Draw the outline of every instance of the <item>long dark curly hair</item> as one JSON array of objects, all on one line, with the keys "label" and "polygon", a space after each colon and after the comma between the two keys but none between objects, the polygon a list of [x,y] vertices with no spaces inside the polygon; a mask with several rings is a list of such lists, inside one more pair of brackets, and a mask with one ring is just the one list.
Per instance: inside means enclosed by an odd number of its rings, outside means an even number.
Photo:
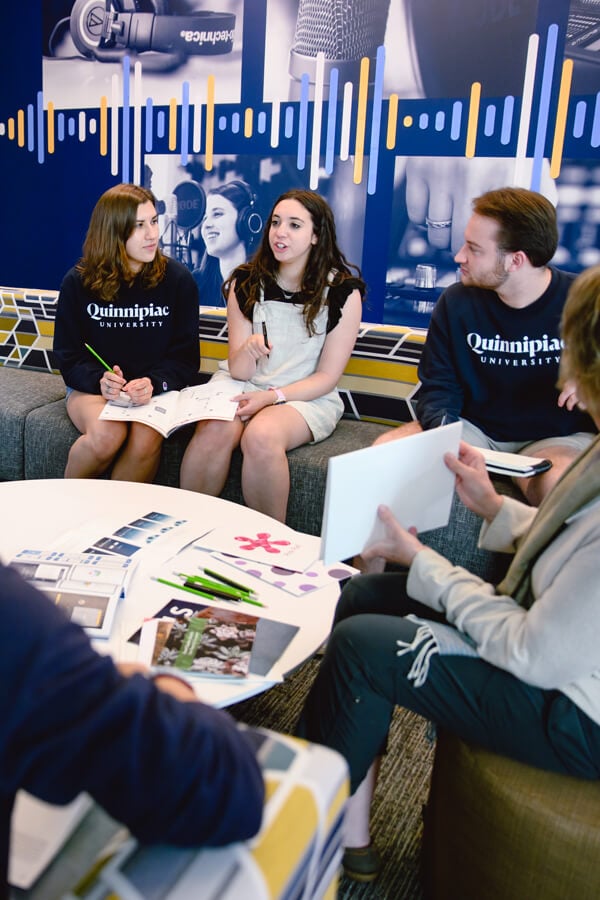
[{"label": "long dark curly hair", "polygon": [[237,268],[223,285],[223,295],[227,299],[233,280],[243,298],[241,308],[245,316],[251,319],[253,306],[260,300],[261,291],[268,280],[276,280],[279,264],[272,252],[269,240],[269,232],[273,215],[279,203],[289,199],[298,201],[309,213],[317,240],[312,246],[304,271],[300,288],[303,300],[303,312],[308,332],[314,334],[314,321],[324,302],[323,295],[327,284],[336,285],[350,278],[356,282],[356,286],[364,297],[365,287],[359,267],[348,262],[337,243],[335,221],[331,208],[322,196],[315,192],[302,189],[291,189],[279,196],[275,202],[267,220],[260,245],[251,260]]},{"label": "long dark curly hair", "polygon": [[153,260],[143,265],[139,273],[133,272],[129,266],[125,246],[135,227],[139,205],[150,201],[156,207],[156,199],[149,189],[132,184],[123,183],[113,186],[101,195],[93,210],[83,248],[83,255],[76,266],[85,287],[103,302],[112,302],[123,284],[130,284],[138,277],[145,288],[155,287],[165,276],[167,260],[158,249]]}]

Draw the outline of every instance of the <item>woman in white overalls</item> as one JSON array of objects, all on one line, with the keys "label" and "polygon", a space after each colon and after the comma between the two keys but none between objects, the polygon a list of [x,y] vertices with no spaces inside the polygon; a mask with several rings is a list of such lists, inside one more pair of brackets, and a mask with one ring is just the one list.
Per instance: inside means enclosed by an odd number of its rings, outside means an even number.
[{"label": "woman in white overalls", "polygon": [[285,452],[306,443],[321,441],[332,433],[343,412],[343,403],[336,387],[353,349],[359,330],[365,286],[358,268],[347,261],[337,244],[334,217],[326,201],[317,193],[300,189],[287,191],[275,203],[264,232],[261,244],[251,261],[236,268],[222,289],[227,298],[229,356],[211,380],[232,379],[240,382],[237,413],[234,421],[199,421],[182,463],[180,483],[183,488],[218,496],[227,479],[233,450],[240,444],[243,453],[242,488],[246,505],[285,522],[289,491],[289,469]]}]

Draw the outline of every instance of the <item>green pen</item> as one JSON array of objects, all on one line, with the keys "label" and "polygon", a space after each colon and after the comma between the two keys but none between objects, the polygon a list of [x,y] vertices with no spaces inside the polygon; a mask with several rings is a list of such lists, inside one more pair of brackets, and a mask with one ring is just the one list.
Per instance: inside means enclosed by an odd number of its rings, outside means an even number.
[{"label": "green pen", "polygon": [[225,584],[212,582],[199,576],[187,575],[184,573],[176,573],[181,577],[185,578],[189,581],[198,583],[208,591],[214,590],[215,594],[234,601],[245,602],[263,608],[267,608],[264,604],[250,597],[246,591],[241,589],[236,590],[225,586]]},{"label": "green pen", "polygon": [[240,583],[211,569],[204,567],[205,574],[214,578],[218,581],[243,592],[247,594],[256,594],[255,590]]},{"label": "green pen", "polygon": [[200,589],[205,588],[210,591],[214,590],[217,593],[237,599],[243,599],[248,596],[247,592],[227,585],[206,579],[200,576],[187,574],[181,572],[177,572],[172,574],[174,574],[188,582],[199,585]]},{"label": "green pen", "polygon": [[113,372],[113,369],[89,344],[85,343],[85,346],[89,351],[108,371]]},{"label": "green pen", "polygon": [[192,593],[195,595],[211,600],[215,600],[215,597],[209,594],[181,584],[176,583],[157,577],[153,577],[151,578],[161,584]]}]

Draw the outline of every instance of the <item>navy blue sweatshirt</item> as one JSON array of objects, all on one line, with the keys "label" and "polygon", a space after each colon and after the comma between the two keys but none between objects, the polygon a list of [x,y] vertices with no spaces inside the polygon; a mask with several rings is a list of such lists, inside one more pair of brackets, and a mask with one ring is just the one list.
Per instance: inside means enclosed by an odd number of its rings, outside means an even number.
[{"label": "navy blue sweatshirt", "polygon": [[84,790],[144,843],[165,842],[183,846],[220,845],[248,838],[257,832],[262,818],[264,788],[251,737],[239,729],[228,714],[199,703],[181,703],[142,676],[122,677],[109,657],[96,654],[83,630],[72,622],[42,594],[27,584],[14,569],[0,565],[0,722],[0,898],[5,896],[10,817],[16,791],[21,788],[49,803],[66,803]]},{"label": "navy blue sweatshirt", "polygon": [[85,347],[86,342],[111,366],[119,365],[127,381],[146,376],[151,379],[154,395],[170,390],[178,390],[196,382],[200,363],[199,346],[199,302],[197,289],[193,276],[180,262],[168,258],[165,277],[154,289],[143,288],[137,279],[130,287],[124,285],[113,303],[101,301],[83,287],[80,275],[74,267],[66,275],[62,284],[57,305],[53,350],[66,385],[86,393],[100,394],[100,382],[104,369]]},{"label": "navy blue sweatshirt", "polygon": [[552,268],[550,284],[541,297],[525,308],[515,309],[504,304],[493,290],[455,284],[446,289],[437,301],[432,317],[419,369],[421,384],[417,397],[417,418],[425,430],[439,425],[443,415],[464,418],[478,427],[492,440],[530,442],[547,437],[565,435],[581,431],[596,433],[597,429],[591,419],[578,409],[571,411],[557,406],[558,392],[557,384],[561,347],[559,332],[560,319],[568,290],[575,276]]}]

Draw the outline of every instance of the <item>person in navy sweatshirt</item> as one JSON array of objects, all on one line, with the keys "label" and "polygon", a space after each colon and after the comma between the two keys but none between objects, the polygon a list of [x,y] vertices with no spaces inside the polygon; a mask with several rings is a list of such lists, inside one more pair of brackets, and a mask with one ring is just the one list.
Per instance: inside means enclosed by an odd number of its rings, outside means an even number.
[{"label": "person in navy sweatshirt", "polygon": [[167,843],[183,846],[219,846],[254,836],[261,824],[265,788],[251,732],[242,730],[228,714],[196,701],[194,691],[179,678],[163,676],[150,680],[140,672],[125,676],[109,657],[95,653],[86,634],[35,588],[27,584],[15,570],[0,564],[0,603],[3,619],[0,665],[0,898],[7,896],[7,866],[11,812],[19,788],[47,802],[63,805],[85,790],[112,816],[124,824],[143,843]]},{"label": "person in navy sweatshirt", "polygon": [[454,258],[460,267],[460,282],[448,287],[439,298],[433,313],[419,369],[420,386],[417,397],[416,420],[379,437],[379,443],[462,419],[464,440],[471,445],[550,459],[553,466],[546,473],[517,481],[529,503],[537,505],[575,457],[589,444],[598,430],[578,400],[574,385],[568,384],[559,392],[557,385],[562,346],[559,324],[567,293],[575,276],[548,265],[558,246],[557,214],[551,202],[539,193],[520,188],[503,188],[485,193],[473,201],[473,212],[465,231],[465,242]]},{"label": "person in navy sweatshirt", "polygon": [[163,255],[159,249],[158,218],[155,198],[149,190],[132,184],[117,184],[101,195],[92,213],[81,260],[65,275],[58,298],[53,349],[67,388],[67,412],[81,434],[70,450],[64,477],[94,477],[109,471],[113,479],[152,482],[159,464],[163,437],[154,429],[142,423],[98,420],[106,401],[114,401],[123,393],[125,399],[137,405],[147,404],[154,395],[196,384],[199,367],[199,298],[194,278],[184,265]]}]

